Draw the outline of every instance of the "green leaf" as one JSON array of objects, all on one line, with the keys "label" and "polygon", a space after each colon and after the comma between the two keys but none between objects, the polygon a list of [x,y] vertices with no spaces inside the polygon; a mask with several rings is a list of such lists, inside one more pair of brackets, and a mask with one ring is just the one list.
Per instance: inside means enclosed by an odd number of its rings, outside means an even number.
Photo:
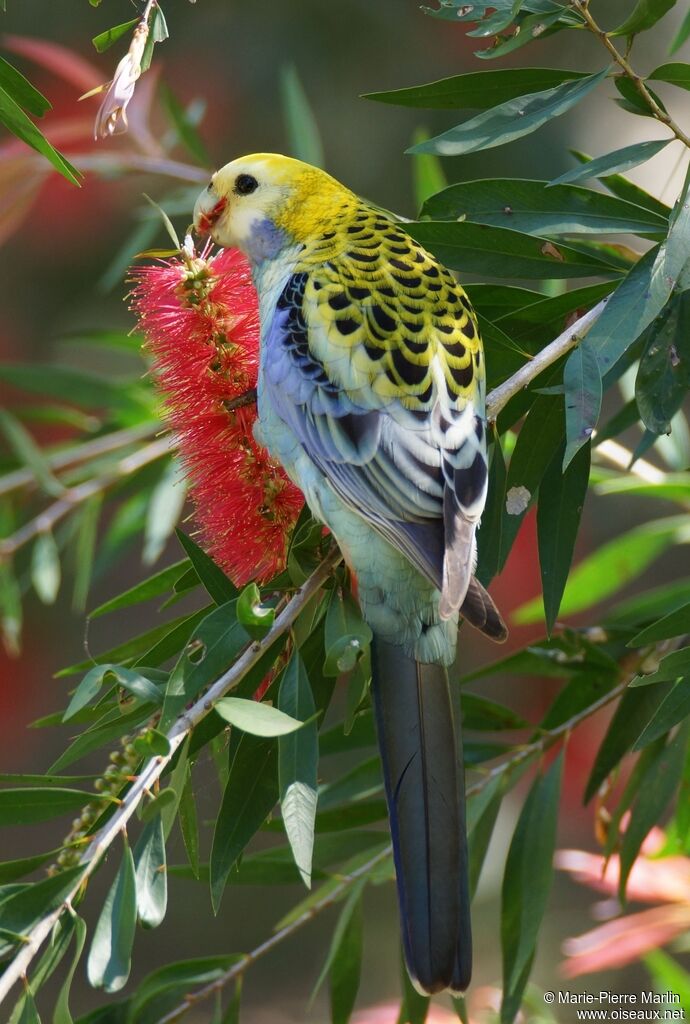
[{"label": "green leaf", "polygon": [[46,493],[55,497],[64,494],[64,487],[54,475],[49,463],[44,454],[31,435],[17,418],[7,410],[0,409],[0,427],[20,463],[31,471],[37,483]]},{"label": "green leaf", "polygon": [[261,639],[271,630],[275,617],[275,608],[261,605],[261,594],[256,583],[251,582],[240,593],[237,603],[237,619],[253,639]]},{"label": "green leaf", "polygon": [[[566,616],[590,607],[619,590],[623,585],[640,574],[659,554],[673,544],[683,542],[686,536],[687,520],[680,516],[648,522],[609,541],[577,565],[569,576],[560,610],[561,615]],[[541,613],[541,600],[538,598],[523,605],[513,613],[513,621],[520,624],[537,621]]]},{"label": "green leaf", "polygon": [[68,160],[53,147],[16,102],[8,90],[0,85],[0,122],[13,134],[47,159],[59,173],[71,183],[76,185],[80,184],[81,173],[70,164]]},{"label": "green leaf", "polygon": [[284,736],[302,728],[304,723],[263,702],[234,697],[225,697],[217,701],[214,705],[214,709],[224,720],[245,732],[255,736],[268,737]]},{"label": "green leaf", "polygon": [[628,647],[641,647],[665,639],[683,635],[690,632],[690,603],[687,603],[673,610],[639,632],[628,642]]},{"label": "green leaf", "polygon": [[0,789],[0,824],[4,826],[29,824],[48,820],[81,810],[92,799],[103,799],[98,795],[93,795],[87,791],[65,788],[36,786],[32,788],[14,788]]},{"label": "green leaf", "polygon": [[17,1024],[41,1024],[41,1020],[39,1015],[31,989],[27,988],[24,995],[24,1004],[23,1009]]},{"label": "green leaf", "polygon": [[429,152],[444,156],[456,156],[499,146],[531,133],[572,108],[599,84],[603,81],[610,71],[608,67],[599,72],[575,81],[565,82],[552,88],[517,97],[489,109],[437,137],[407,150],[414,153]]},{"label": "green leaf", "polygon": [[4,59],[0,57],[0,86],[10,94],[19,106],[35,116],[41,117],[52,108],[50,102],[15,68]]},{"label": "green leaf", "polygon": [[578,182],[593,177],[598,177],[624,171],[640,165],[655,156],[674,140],[665,139],[637,143],[614,151],[598,158],[593,159],[565,173],[547,184],[547,189],[562,184]]},{"label": "green leaf", "polygon": [[650,28],[668,12],[675,4],[677,0],[637,0],[636,6],[622,24],[607,34],[614,36],[630,36]]},{"label": "green leaf", "polygon": [[99,518],[103,502],[103,494],[96,494],[84,503],[78,513],[76,536],[75,555],[76,567],[73,594],[73,609],[82,611],[85,607],[90,587],[95,554]]},{"label": "green leaf", "polygon": [[383,784],[382,780],[380,759],[378,755],[362,762],[347,772],[340,778],[321,787],[319,794],[319,805],[323,810],[343,802],[366,799],[381,792]]},{"label": "green leaf", "polygon": [[162,703],[161,693],[158,687],[136,671],[112,664],[95,665],[86,675],[75,691],[70,702],[63,716],[63,721],[67,721],[88,704],[100,693],[103,686],[117,685],[122,687],[144,703],[153,703],[158,706]]},{"label": "green leaf", "polygon": [[669,46],[669,54],[672,54],[676,52],[690,36],[690,11],[688,11],[683,19],[676,35]]},{"label": "green leaf", "polygon": [[199,874],[199,840],[195,798],[192,783],[191,769],[188,763],[186,771],[185,781],[180,798],[179,807],[179,822],[185,848],[190,865],[197,878]]},{"label": "green leaf", "polygon": [[87,932],[86,922],[74,914],[74,925],[76,940],[76,945],[73,958],[62,986],[56,1000],[52,1024],[74,1024],[69,1007],[69,998],[72,982],[84,948]]},{"label": "green leaf", "polygon": [[[531,789],[516,825],[506,861],[502,891],[501,936],[503,955],[504,1005],[502,1009],[502,1020],[507,1020],[504,1007],[508,1000],[520,998],[527,979],[526,974],[533,958],[540,926],[546,907],[552,879],[563,757],[562,752],[546,774],[538,777]],[[529,891],[530,899],[524,899]]]},{"label": "green leaf", "polygon": [[143,561],[145,565],[151,565],[160,557],[182,514],[186,500],[187,488],[186,478],[182,474],[179,464],[172,460],[165,468],[160,479],[152,491],[147,511],[144,539]]},{"label": "green leaf", "polygon": [[[78,880],[84,872],[84,867],[79,865],[31,884],[10,895],[0,903],[0,931],[23,935],[28,933],[37,921],[48,915],[62,905],[65,899],[69,897]],[[11,943],[0,940],[0,955],[4,955],[11,949]]]},{"label": "green leaf", "polygon": [[278,797],[276,744],[270,740],[262,739],[243,733],[235,746],[228,780],[214,832],[210,863],[211,898],[214,912],[218,912],[223,891],[229,872],[246,846],[273,808]]},{"label": "green leaf", "polygon": [[145,928],[156,928],[164,919],[167,907],[167,874],[164,827],[161,815],[156,815],[145,827],[136,845],[133,856],[136,886],[136,902],[138,919]]},{"label": "green leaf", "polygon": [[109,408],[135,410],[139,416],[142,408],[136,399],[136,381],[128,378],[106,377],[59,365],[41,366],[38,372],[35,366],[19,363],[0,363],[0,379],[19,389],[48,396],[87,408]]},{"label": "green leaf", "polygon": [[169,592],[185,571],[189,564],[188,559],[183,559],[163,569],[99,606],[89,614],[89,618],[93,619],[108,613],[140,603]]},{"label": "green leaf", "polygon": [[624,903],[628,876],[645,838],[653,826],[659,821],[670,801],[680,781],[684,766],[690,725],[686,724],[669,742],[659,755],[641,787],[631,811],[630,818],[622,840],[620,855],[619,900]]},{"label": "green leaf", "polygon": [[690,975],[675,960],[659,949],[652,949],[643,956],[643,962],[653,978],[655,988],[658,992],[669,991],[677,995],[686,1015],[690,1006]]},{"label": "green leaf", "polygon": [[344,906],[333,937],[333,948],[334,952],[330,970],[330,999],[332,1024],[348,1024],[354,1007],[360,982],[363,944],[363,923],[361,891],[355,891]]},{"label": "green leaf", "polygon": [[323,146],[315,116],[295,67],[293,64],[283,67],[281,74],[281,97],[284,121],[288,139],[288,151],[292,156],[318,167],[324,167]]},{"label": "green leaf", "polygon": [[31,561],[31,578],[34,589],[43,603],[48,605],[53,604],[59,591],[61,576],[60,557],[58,548],[51,531],[40,533],[33,547]]},{"label": "green leaf", "polygon": [[223,956],[205,957],[171,963],[149,974],[139,986],[133,998],[130,1010],[125,1021],[111,1022],[109,1018],[101,1024],[157,1024],[166,1015],[175,1008],[188,993],[216,981],[232,966],[241,959],[237,954],[227,954]]},{"label": "green leaf", "polygon": [[110,993],[118,991],[127,983],[131,966],[131,953],[134,940],[137,911],[137,899],[134,863],[131,850],[126,844],[121,866],[107,896],[95,929],[87,964],[88,982],[95,988],[101,988]]},{"label": "green leaf", "polygon": [[616,272],[609,262],[597,255],[585,253],[559,242],[557,246],[546,238],[522,233],[505,228],[465,222],[442,222],[422,221],[400,224],[404,229],[431,251],[448,267],[468,273],[486,274],[498,278],[536,279],[541,280],[591,276]]},{"label": "green leaf", "polygon": [[558,397],[540,394],[535,400],[519,432],[517,442],[510,461],[505,486],[505,499],[503,503],[500,552],[497,571],[501,571],[504,566],[525,515],[535,500],[539,485],[561,443],[560,428],[562,417],[562,405]]},{"label": "green leaf", "polygon": [[[416,206],[420,208],[430,197],[444,189],[447,185],[447,180],[439,158],[431,154],[417,154],[413,160],[413,175],[414,193]],[[419,128],[414,134],[414,142],[420,142],[428,138],[427,132]]]},{"label": "green leaf", "polygon": [[112,46],[118,39],[127,34],[139,23],[140,19],[136,18],[126,22],[116,25],[92,38],[92,42],[97,52],[102,53]]},{"label": "green leaf", "polygon": [[667,230],[667,218],[621,199],[576,185],[548,185],[546,181],[504,178],[470,181],[454,184],[435,195],[424,204],[422,213],[435,220],[464,220],[537,235],[625,232],[635,233]]},{"label": "green leaf", "polygon": [[[361,898],[362,892],[367,880],[363,877],[355,883],[346,900],[338,918],[326,959],[311,994],[312,1002],[326,979],[332,972],[339,956],[345,955],[345,981],[353,976],[348,972],[356,962],[356,958],[350,956],[350,952],[356,952],[357,931],[361,929]],[[349,1011],[344,1017],[338,1018],[347,1024],[354,1002],[359,979],[359,972],[357,972],[356,984]],[[334,1021],[336,1009],[332,992],[331,1001],[332,1022]],[[342,1006],[345,1000],[338,1000],[338,1010]],[[355,923],[351,931],[350,927],[354,917]]]},{"label": "green leaf", "polygon": [[304,728],[280,738],[278,748],[278,769],[281,809],[284,825],[297,867],[307,888],[311,887],[312,863],[317,797],[318,733],[314,717],[316,709],[307,674],[299,654],[295,651],[282,677],[278,698],[278,709],[294,719],[307,722]]},{"label": "green leaf", "polygon": [[563,378],[565,393],[566,446],[563,458],[563,469],[566,470],[576,454],[590,441],[601,408],[603,387],[598,359],[589,341],[585,337],[569,355],[565,364]]},{"label": "green leaf", "polygon": [[471,693],[463,692],[461,699],[463,728],[469,730],[486,730],[491,731],[521,729],[530,725],[527,721],[511,709],[506,706]]},{"label": "green leaf", "polygon": [[578,528],[587,491],[590,467],[590,449],[588,445],[579,451],[567,468],[563,470],[560,450],[552,461],[545,474],[540,486],[537,519],[537,527],[544,610],[547,631],[550,635],[556,620],[571,565]]},{"label": "green leaf", "polygon": [[587,803],[598,790],[607,777],[630,749],[644,727],[671,690],[672,684],[662,683],[655,687],[629,688],[625,691],[609,724],[607,731],[598,751],[584,794],[584,802]]},{"label": "green leaf", "polygon": [[690,90],[690,68],[689,64],[677,62],[664,64],[658,67],[648,76],[648,80],[655,80],[675,85],[686,90]]},{"label": "green leaf", "polygon": [[212,162],[205,145],[189,115],[167,83],[161,82],[159,87],[164,108],[178,139],[199,164],[205,167],[210,167]]},{"label": "green leaf", "polygon": [[145,823],[149,823],[154,821],[158,818],[167,819],[167,815],[175,811],[179,802],[177,793],[172,787],[168,787],[159,793],[142,806],[140,812],[141,820]]},{"label": "green leaf", "polygon": [[193,632],[171,674],[166,692],[160,726],[162,730],[166,731],[188,702],[193,700],[204,687],[217,680],[232,664],[250,641],[249,635],[236,619],[236,601],[230,601],[205,616]]},{"label": "green leaf", "polygon": [[659,706],[633,745],[633,750],[640,750],[653,741],[664,735],[690,715],[690,658],[688,658],[689,675],[673,684],[673,687]]},{"label": "green leaf", "polygon": [[341,673],[351,671],[363,656],[372,639],[371,629],[364,621],[357,605],[351,595],[337,587],[332,590],[326,614],[324,635],[326,652],[323,670],[325,676],[337,676]]},{"label": "green leaf", "polygon": [[690,388],[690,292],[684,291],[679,294],[673,295],[657,319],[648,329],[645,335],[645,347],[641,357],[635,384],[635,395],[640,415],[647,429],[657,434],[668,434],[671,430],[671,420],[682,404],[685,396]]},{"label": "green leaf", "polygon": [[476,576],[487,587],[499,570],[502,540],[502,525],[504,516],[507,475],[505,461],[498,432],[494,425],[487,499],[482,519],[485,528],[478,533],[478,556]]},{"label": "green leaf", "polygon": [[188,536],[178,529],[175,532],[202,584],[216,604],[222,605],[236,597],[238,593],[237,589],[226,575],[206,553]]},{"label": "green leaf", "polygon": [[[579,28],[582,23],[578,14],[562,6],[542,4],[528,5],[523,3],[524,12],[517,16],[513,33],[499,38],[500,42],[483,50],[475,52],[475,56],[484,59],[493,59],[503,56],[536,40],[542,40],[555,33],[567,28]],[[536,8],[538,13],[528,15],[525,11]],[[548,10],[552,13],[543,13]]]},{"label": "green leaf", "polygon": [[55,860],[60,851],[57,849],[30,857],[21,858],[16,860],[7,861],[0,863],[0,885],[4,885],[15,881],[31,873],[51,860]]},{"label": "green leaf", "polygon": [[509,68],[457,75],[422,85],[389,91],[364,94],[362,98],[395,105],[431,109],[454,109],[473,108],[485,110],[517,97],[558,86],[565,81],[584,78],[585,73],[566,70],[542,68]]},{"label": "green leaf", "polygon": [[[613,75],[613,81],[616,88],[621,97],[615,99],[616,104],[628,112],[640,116],[650,117],[654,116],[646,99],[640,93],[634,82],[624,74]],[[649,94],[663,112],[667,113],[664,103],[651,87],[647,85],[647,90]]]},{"label": "green leaf", "polygon": [[165,18],[162,9],[158,3],[152,9],[149,20],[149,32],[141,62],[141,69],[142,73],[149,69],[151,62],[154,48],[156,43],[165,41],[169,35]]}]

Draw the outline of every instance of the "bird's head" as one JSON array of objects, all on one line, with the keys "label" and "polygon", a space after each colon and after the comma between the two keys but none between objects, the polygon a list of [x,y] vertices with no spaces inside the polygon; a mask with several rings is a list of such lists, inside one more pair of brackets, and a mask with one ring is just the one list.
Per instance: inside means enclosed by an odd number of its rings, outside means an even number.
[{"label": "bird's head", "polygon": [[227,164],[214,174],[208,187],[198,198],[194,210],[194,224],[197,232],[210,235],[214,242],[224,247],[237,247],[256,262],[275,257],[286,246],[300,243],[323,232],[336,213],[357,200],[353,194],[324,171],[298,160],[275,154],[256,154],[237,159]]}]

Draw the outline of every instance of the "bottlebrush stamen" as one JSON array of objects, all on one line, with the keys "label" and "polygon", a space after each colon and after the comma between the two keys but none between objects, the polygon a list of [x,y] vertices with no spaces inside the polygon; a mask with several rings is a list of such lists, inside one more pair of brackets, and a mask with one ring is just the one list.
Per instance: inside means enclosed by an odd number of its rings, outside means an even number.
[{"label": "bottlebrush stamen", "polygon": [[233,405],[233,401],[256,386],[260,334],[257,299],[246,259],[237,250],[223,250],[213,257],[188,255],[133,269],[132,307],[153,359],[154,372],[164,400],[164,413],[177,438],[181,458],[190,481],[190,492],[203,544],[238,586],[252,579],[265,582],[284,567],[288,538],[304,500],[301,493],[253,437],[252,428],[256,415],[256,403]]}]

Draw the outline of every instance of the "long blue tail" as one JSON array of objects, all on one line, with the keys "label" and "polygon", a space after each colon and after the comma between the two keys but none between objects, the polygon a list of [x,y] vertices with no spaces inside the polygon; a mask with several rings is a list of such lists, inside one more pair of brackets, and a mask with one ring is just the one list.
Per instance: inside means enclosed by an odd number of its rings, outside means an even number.
[{"label": "long blue tail", "polygon": [[441,665],[416,663],[399,648],[375,638],[372,649],[372,694],[383,767],[394,854],[403,944],[409,973],[417,988],[430,994],[449,988],[460,993],[470,984],[472,958],[462,756],[461,744],[457,743],[447,673]]}]

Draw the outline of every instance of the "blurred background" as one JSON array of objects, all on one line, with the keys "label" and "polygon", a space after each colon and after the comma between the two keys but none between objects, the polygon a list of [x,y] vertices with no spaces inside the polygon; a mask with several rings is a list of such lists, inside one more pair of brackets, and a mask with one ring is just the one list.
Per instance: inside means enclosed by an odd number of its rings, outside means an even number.
[{"label": "blurred background", "polygon": [[[154,95],[160,78],[195,116],[204,111],[199,130],[214,168],[247,151],[289,151],[280,81],[291,68],[297,72],[319,125],[327,170],[369,199],[407,216],[415,216],[412,159],[402,154],[419,128],[435,134],[457,122],[456,112],[406,110],[361,99],[361,93],[402,87],[486,67],[472,55],[477,44],[451,23],[426,17],[412,0],[351,0],[346,5],[307,0],[267,4],[242,4],[232,0],[169,0],[164,5],[171,38],[156,48],[153,69],[141,81],[130,119],[137,123],[137,105],[152,104],[150,127],[157,138],[171,129]],[[75,163],[93,166],[79,190],[55,174],[10,178],[0,165],[0,359],[96,367],[118,376],[142,371],[138,357],[69,341],[70,335],[96,328],[131,329],[125,270],[135,251],[167,241],[142,199],[143,192],[168,205],[178,230],[184,231],[197,189],[159,174],[121,173],[118,155],[132,148],[128,137],[92,142],[92,123],[99,99],[76,101],[92,85],[110,78],[124,44],[98,56],[90,37],[135,13],[127,0],[108,0],[95,9],[84,0],[63,4],[37,0],[30,4],[11,3],[0,24],[7,36],[3,46],[54,104],[42,128]],[[24,636],[31,638],[17,658],[0,654],[0,771],[43,771],[65,743],[66,730],[26,730],[33,717],[64,706],[68,681],[53,679],[55,670],[84,656],[84,617],[65,600],[50,608],[29,602]],[[216,920],[193,884],[175,880],[168,919],[160,931],[137,935],[135,979],[170,959],[248,948],[266,936],[275,920],[298,898],[296,889],[229,888]],[[573,165],[568,146],[593,155],[661,134],[656,124],[603,101],[600,91],[569,115],[518,142],[447,163],[451,181],[484,176],[550,179]],[[255,1024],[326,1020],[325,993],[308,1009],[309,992],[320,969],[334,922],[327,914],[257,966],[247,975],[244,1020]],[[522,794],[520,788],[506,803],[495,833],[474,912],[477,989],[500,982],[499,902],[502,865]],[[393,887],[368,890],[365,962],[359,1005],[364,1007],[395,996],[400,982]],[[566,986],[558,974],[562,939],[590,928],[590,894],[557,875],[533,979],[546,990]],[[582,809],[581,793],[606,716],[601,716],[577,734],[569,746],[559,845],[594,848],[591,809]],[[595,41],[584,33],[566,32],[503,58],[499,66],[537,65],[597,70],[605,63]],[[491,591],[507,613],[540,590],[534,524],[528,517],[507,567]],[[588,500],[577,553],[663,510],[607,496],[605,510],[595,497]],[[555,682],[496,678],[480,683],[482,693],[505,700],[533,719],[553,697]],[[629,176],[668,204],[675,199],[685,168],[676,163],[680,147],[672,146]],[[136,581],[142,574],[140,549],[107,567],[95,582],[87,604],[92,607]],[[639,37],[634,65],[646,72],[666,59],[666,47],[686,9],[680,3],[653,32]],[[571,983],[572,988],[629,992],[649,987],[639,968]],[[126,613],[95,625],[88,640],[98,650],[128,634]],[[466,632],[462,657],[469,666],[496,656],[479,638]],[[617,24],[632,5],[624,0],[607,0],[600,12],[605,25]],[[103,1001],[82,982],[74,990],[74,1007],[84,1010]],[[211,783],[199,795],[199,820],[212,816],[218,795]],[[656,564],[639,585],[673,576],[671,557]],[[678,91],[668,97],[681,121],[690,96]],[[31,852],[8,837],[2,844],[5,859]],[[36,828],[36,850],[43,847],[56,824]],[[519,646],[530,634],[516,627],[510,643]],[[27,401],[7,388],[1,404]],[[572,1009],[556,1008],[557,1020],[574,1020]],[[671,456],[683,465],[682,436]],[[171,544],[159,564],[180,556]],[[4,155],[17,155],[19,144],[7,142]],[[97,882],[104,889],[111,879],[107,867]],[[41,39],[73,53],[37,46]],[[210,1020],[210,1010],[195,1019]]]}]

